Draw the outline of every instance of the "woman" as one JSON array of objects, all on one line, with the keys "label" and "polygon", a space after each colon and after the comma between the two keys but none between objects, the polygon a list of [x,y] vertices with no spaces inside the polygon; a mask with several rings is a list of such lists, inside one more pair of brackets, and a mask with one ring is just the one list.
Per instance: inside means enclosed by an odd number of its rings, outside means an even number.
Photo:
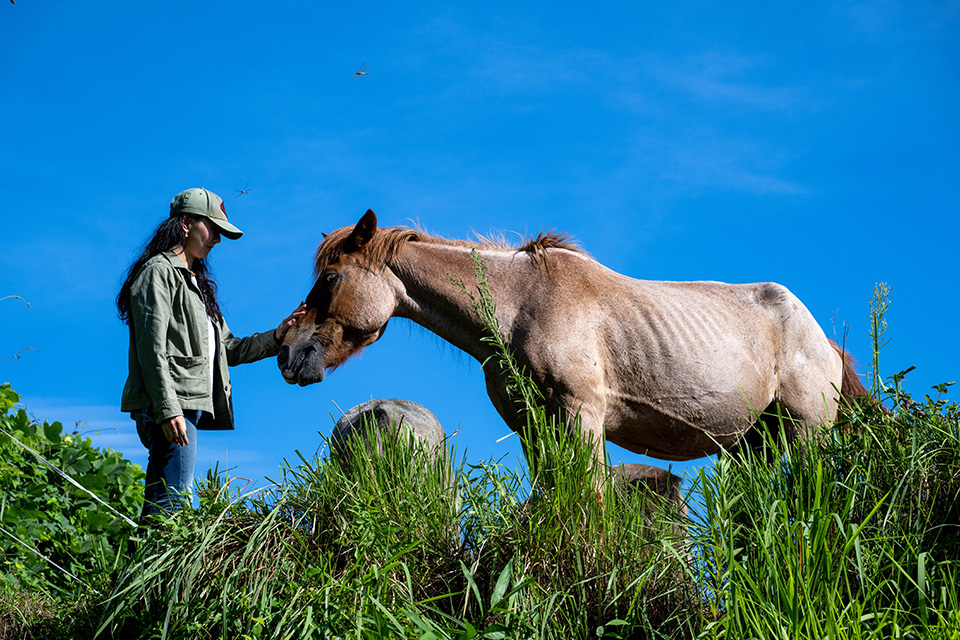
[{"label": "woman", "polygon": [[286,332],[305,313],[303,304],[271,332],[258,333],[246,338],[234,338],[223,318],[217,301],[217,288],[204,261],[222,236],[237,240],[243,233],[228,221],[222,199],[206,189],[192,187],[172,198],[169,217],[161,224],[129,270],[117,298],[119,317],[130,327],[129,374],[122,394],[121,409],[135,418],[140,439],[149,452],[143,519],[174,506],[179,496],[189,495],[193,483],[197,429],[232,430],[234,426],[228,367],[276,355]]}]

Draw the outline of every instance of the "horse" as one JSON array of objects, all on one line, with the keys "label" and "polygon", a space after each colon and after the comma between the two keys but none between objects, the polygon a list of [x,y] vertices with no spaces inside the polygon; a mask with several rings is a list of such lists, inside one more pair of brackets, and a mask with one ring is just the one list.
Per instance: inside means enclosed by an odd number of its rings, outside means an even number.
[{"label": "horse", "polygon": [[[446,240],[409,227],[378,228],[376,214],[370,209],[354,224],[325,235],[315,254],[315,282],[306,299],[306,314],[288,331],[277,357],[285,381],[303,386],[323,381],[325,374],[380,338],[392,317],[408,318],[485,364],[495,351],[484,339],[486,329],[459,283],[470,290],[477,285],[473,252],[481,256],[497,316],[517,360],[541,391],[544,406],[580,426],[594,447],[594,463],[604,465],[603,439],[633,452],[668,461],[684,461],[756,444],[762,427],[785,428],[787,440],[805,439],[836,418],[841,399],[867,393],[843,349],[828,338],[801,301],[785,287],[776,283],[730,284],[709,281],[681,282],[637,280],[617,273],[597,262],[566,234],[545,231],[516,248],[481,237],[478,241]],[[527,418],[511,398],[502,369],[490,362],[483,367],[488,396],[510,429],[522,433]]]},{"label": "horse", "polygon": [[687,515],[687,509],[682,491],[682,478],[663,468],[639,463],[622,463],[609,468],[614,486],[624,493],[628,493],[632,491],[646,491],[648,495],[658,496],[667,502],[675,505],[685,519]]},{"label": "horse", "polygon": [[415,440],[422,443],[427,454],[432,457],[446,451],[446,437],[443,429],[435,415],[423,405],[408,400],[388,398],[379,398],[362,403],[346,411],[336,423],[330,439],[332,453],[339,457],[343,456],[351,440],[356,437],[371,444],[375,443],[378,451],[382,450],[384,437],[396,439],[399,434],[411,434]]},{"label": "horse", "polygon": [[678,539],[686,536],[688,516],[687,500],[682,491],[682,478],[663,468],[637,463],[621,464],[609,468],[614,489],[625,497],[632,493],[640,493],[645,496],[647,513],[644,518],[646,524],[651,524],[654,520],[653,515],[666,508],[671,520],[676,520],[669,526]]},{"label": "horse", "polygon": [[447,492],[459,508],[456,474],[447,448],[447,438],[441,424],[433,413],[423,405],[403,399],[377,398],[357,405],[345,412],[337,422],[330,437],[331,452],[338,460],[342,468],[349,474],[355,473],[350,449],[359,445],[367,458],[375,456],[383,458],[387,440],[394,446],[401,438],[410,438],[415,448],[415,453],[425,465],[436,465],[447,479]]}]

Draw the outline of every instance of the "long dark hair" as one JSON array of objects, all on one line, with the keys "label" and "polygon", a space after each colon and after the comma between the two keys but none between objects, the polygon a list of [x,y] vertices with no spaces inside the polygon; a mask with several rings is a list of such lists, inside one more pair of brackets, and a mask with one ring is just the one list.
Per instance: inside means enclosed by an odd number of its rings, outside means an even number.
[{"label": "long dark hair", "polygon": [[[132,284],[140,270],[147,261],[159,254],[185,245],[186,236],[181,223],[183,219],[191,220],[190,216],[183,215],[169,217],[158,226],[152,237],[144,246],[139,257],[135,260],[128,270],[116,299],[119,319],[129,325],[131,321],[130,294]],[[207,316],[218,323],[222,322],[222,314],[219,307],[217,295],[217,285],[204,260],[195,258],[191,268],[204,299]]]}]

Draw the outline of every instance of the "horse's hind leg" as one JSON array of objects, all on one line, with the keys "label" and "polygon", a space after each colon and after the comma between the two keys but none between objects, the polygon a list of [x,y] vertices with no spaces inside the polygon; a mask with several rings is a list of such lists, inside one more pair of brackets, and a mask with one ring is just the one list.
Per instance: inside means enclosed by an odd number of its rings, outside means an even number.
[{"label": "horse's hind leg", "polygon": [[761,412],[757,414],[755,423],[742,437],[731,451],[751,450],[762,459],[769,461],[767,442],[771,440],[776,445],[807,440],[820,429],[834,420],[836,416],[842,375],[842,362],[821,332],[820,339],[826,349],[821,349],[818,344],[808,345],[807,353],[780,360],[790,362],[782,367],[776,398]]},{"label": "horse's hind leg", "polygon": [[831,425],[836,416],[842,381],[842,371],[843,365],[839,356],[826,339],[821,335],[822,348],[819,344],[810,349],[814,354],[803,357],[797,357],[790,368],[784,370],[781,380],[779,399],[781,412],[788,429],[786,436],[789,442],[796,439],[807,440],[822,427]]},{"label": "horse's hind leg", "polygon": [[782,289],[773,306],[779,311],[780,333],[777,357],[778,371],[776,398],[783,416],[790,419],[784,421],[787,440],[806,439],[822,426],[830,423],[835,419],[843,373],[843,363],[839,355],[806,307],[789,291]]},{"label": "horse's hind leg", "polygon": [[773,401],[761,412],[756,414],[756,420],[753,424],[727,451],[736,456],[743,456],[747,450],[751,451],[755,458],[768,463],[772,462],[769,450],[768,443],[779,444],[781,438],[785,437],[789,442],[792,438],[795,428],[790,422],[789,414],[781,407],[777,401]]}]

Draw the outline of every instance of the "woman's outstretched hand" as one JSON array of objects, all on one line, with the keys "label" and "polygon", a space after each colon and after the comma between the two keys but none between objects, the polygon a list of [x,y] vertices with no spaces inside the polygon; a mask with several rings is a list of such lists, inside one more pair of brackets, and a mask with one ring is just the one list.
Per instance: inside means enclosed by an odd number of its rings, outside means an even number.
[{"label": "woman's outstretched hand", "polygon": [[294,326],[298,322],[300,318],[304,316],[306,312],[306,305],[302,301],[295,311],[282,321],[275,331],[274,336],[278,343],[282,342],[289,329]]}]

